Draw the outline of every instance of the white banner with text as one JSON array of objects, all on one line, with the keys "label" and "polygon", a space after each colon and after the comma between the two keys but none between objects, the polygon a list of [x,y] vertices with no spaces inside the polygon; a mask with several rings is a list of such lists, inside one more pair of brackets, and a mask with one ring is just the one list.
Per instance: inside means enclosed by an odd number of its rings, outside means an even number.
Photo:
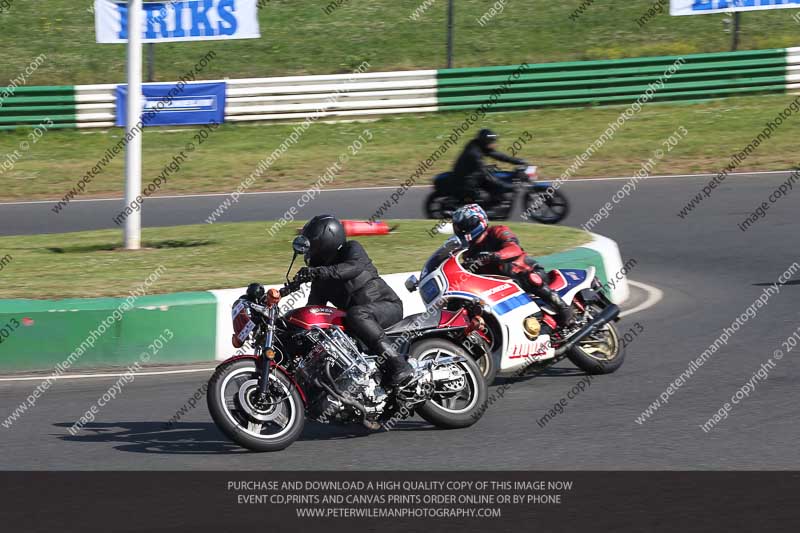
[{"label": "white banner with text", "polygon": [[[260,38],[257,0],[171,0],[160,2],[148,2],[143,4],[143,12],[142,34],[143,42],[161,42]],[[122,43],[127,42],[128,3],[109,0],[95,0],[95,20],[96,38],[98,43]]]},{"label": "white banner with text", "polygon": [[729,12],[789,8],[800,8],[800,0],[670,0],[670,14],[674,16],[711,14]]}]

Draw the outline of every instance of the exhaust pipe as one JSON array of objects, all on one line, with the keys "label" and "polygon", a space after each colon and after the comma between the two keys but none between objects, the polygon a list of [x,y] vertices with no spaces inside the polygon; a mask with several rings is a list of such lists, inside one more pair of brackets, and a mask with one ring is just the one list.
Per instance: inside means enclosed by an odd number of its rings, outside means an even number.
[{"label": "exhaust pipe", "polygon": [[595,317],[593,321],[585,326],[567,339],[565,344],[555,350],[555,357],[562,355],[571,349],[578,343],[586,337],[594,333],[604,325],[618,317],[620,310],[618,306],[614,304],[609,304],[599,315]]}]

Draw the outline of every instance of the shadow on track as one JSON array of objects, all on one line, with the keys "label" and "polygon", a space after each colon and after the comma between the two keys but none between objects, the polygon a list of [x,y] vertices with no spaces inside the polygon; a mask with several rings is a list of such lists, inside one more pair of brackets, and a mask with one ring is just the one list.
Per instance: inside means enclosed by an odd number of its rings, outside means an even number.
[{"label": "shadow on track", "polygon": [[[164,422],[94,422],[86,425],[74,436],[69,433],[54,435],[65,441],[75,442],[110,443],[117,450],[133,453],[195,455],[219,455],[249,453],[249,451],[232,442],[220,432],[213,422],[179,422],[166,429]],[[357,424],[347,425],[330,425],[307,421],[299,442],[337,440],[368,437],[373,434],[384,433],[369,430]],[[429,423],[416,420],[406,420],[394,427],[392,431],[413,431],[435,429]],[[57,427],[68,428],[73,427],[73,422],[53,424]]]}]

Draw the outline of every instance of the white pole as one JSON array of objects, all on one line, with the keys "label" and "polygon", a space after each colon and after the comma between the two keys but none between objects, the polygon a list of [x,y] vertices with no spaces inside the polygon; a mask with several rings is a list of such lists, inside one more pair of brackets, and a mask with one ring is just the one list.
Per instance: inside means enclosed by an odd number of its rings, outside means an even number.
[{"label": "white pole", "polygon": [[[141,119],[142,99],[142,0],[128,0],[128,24],[127,71],[127,88],[126,137],[131,138],[126,148],[126,170],[125,205],[130,206],[141,192],[141,149],[142,133],[135,129]],[[132,250],[140,249],[141,239],[141,210],[134,210],[127,218],[125,224],[125,248]]]}]

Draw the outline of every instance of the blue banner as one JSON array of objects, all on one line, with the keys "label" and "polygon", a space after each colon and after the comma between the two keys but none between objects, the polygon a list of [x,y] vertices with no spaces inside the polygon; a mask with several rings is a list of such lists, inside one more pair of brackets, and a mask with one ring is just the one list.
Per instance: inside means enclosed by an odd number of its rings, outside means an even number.
[{"label": "blue banner", "polygon": [[[144,126],[186,125],[197,124],[224,123],[226,85],[224,82],[187,84],[183,82],[172,84],[143,85],[142,89],[144,101],[142,113],[142,122]],[[116,126],[124,126],[126,122],[127,85],[118,85],[116,91]]]}]

